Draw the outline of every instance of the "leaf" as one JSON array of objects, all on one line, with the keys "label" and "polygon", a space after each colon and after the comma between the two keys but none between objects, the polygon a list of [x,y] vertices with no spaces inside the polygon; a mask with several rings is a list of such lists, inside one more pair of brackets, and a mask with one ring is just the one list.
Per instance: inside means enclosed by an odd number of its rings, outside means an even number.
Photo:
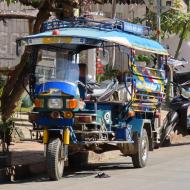
[{"label": "leaf", "polygon": [[11,3],[16,3],[16,0],[6,0],[7,4],[8,7]]},{"label": "leaf", "polygon": [[8,7],[10,5],[11,1],[12,0],[6,0]]}]

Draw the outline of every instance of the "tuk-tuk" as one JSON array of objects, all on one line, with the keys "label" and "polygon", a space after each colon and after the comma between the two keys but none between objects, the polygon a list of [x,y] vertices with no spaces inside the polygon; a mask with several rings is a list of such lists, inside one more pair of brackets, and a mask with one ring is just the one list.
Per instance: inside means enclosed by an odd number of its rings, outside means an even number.
[{"label": "tuk-tuk", "polygon": [[[165,73],[162,66],[167,59],[167,50],[155,41],[148,38],[150,30],[148,27],[134,24],[121,20],[117,20],[111,23],[95,21],[83,18],[77,18],[74,20],[68,21],[54,20],[45,22],[41,33],[21,38],[16,41],[18,45],[30,46],[33,52],[31,58],[30,63],[32,67],[29,81],[29,94],[34,103],[33,111],[29,115],[29,119],[33,124],[35,131],[43,132],[44,154],[46,159],[48,176],[53,180],[58,180],[62,177],[64,169],[64,162],[73,155],[79,152],[92,150],[97,153],[118,149],[126,156],[131,156],[133,164],[135,168],[142,168],[146,166],[148,158],[148,152],[153,150],[155,145],[159,143],[159,108],[165,96],[164,87]],[[80,53],[92,49],[102,48],[104,54],[106,48],[114,47],[123,52],[127,58],[127,72],[122,73],[120,77],[115,77],[98,84],[87,76],[86,68],[88,64],[80,63]],[[135,51],[155,55],[155,68],[151,68],[147,66],[136,63],[135,58]],[[45,62],[47,68],[43,70],[40,66],[40,62]],[[43,52],[46,58],[43,60],[40,56]]]}]

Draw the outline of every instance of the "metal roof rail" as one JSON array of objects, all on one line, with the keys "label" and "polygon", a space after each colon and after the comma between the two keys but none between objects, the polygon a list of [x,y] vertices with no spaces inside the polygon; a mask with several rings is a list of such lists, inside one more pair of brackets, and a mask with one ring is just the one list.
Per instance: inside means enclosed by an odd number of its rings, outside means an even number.
[{"label": "metal roof rail", "polygon": [[66,28],[77,28],[79,27],[99,29],[100,30],[111,31],[115,30],[123,32],[130,33],[140,36],[149,36],[151,32],[151,31],[150,27],[145,26],[128,22],[123,20],[113,20],[112,22],[108,22],[98,21],[92,19],[88,19],[84,17],[80,17],[70,20],[63,21],[63,20],[56,19],[49,21],[44,22],[42,26],[41,32],[49,31],[57,29]]}]

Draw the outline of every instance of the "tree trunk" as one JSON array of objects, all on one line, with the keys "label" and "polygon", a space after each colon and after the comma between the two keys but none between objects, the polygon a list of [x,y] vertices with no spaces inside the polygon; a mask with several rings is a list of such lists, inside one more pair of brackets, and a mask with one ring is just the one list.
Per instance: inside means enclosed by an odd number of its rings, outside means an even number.
[{"label": "tree trunk", "polygon": [[[31,54],[32,48],[30,47],[26,47],[24,52],[21,58],[20,64],[16,66],[16,67],[11,77],[7,82],[4,88],[1,99],[2,119],[4,122],[9,119],[13,112],[16,107],[16,104],[19,100],[21,96],[24,91],[24,86],[26,86],[28,82],[28,76],[31,70],[29,60]],[[40,30],[42,23],[48,19],[50,15],[51,4],[51,0],[47,0],[44,4],[39,10],[36,21],[35,22],[33,30],[33,33],[37,33],[41,31]]]},{"label": "tree trunk", "polygon": [[187,24],[186,22],[183,28],[183,31],[181,33],[180,38],[177,49],[175,53],[175,54],[174,58],[177,59],[178,58],[181,47],[184,40],[184,36],[187,31]]},{"label": "tree trunk", "polygon": [[112,7],[112,19],[115,19],[116,17],[116,0],[113,0]]}]

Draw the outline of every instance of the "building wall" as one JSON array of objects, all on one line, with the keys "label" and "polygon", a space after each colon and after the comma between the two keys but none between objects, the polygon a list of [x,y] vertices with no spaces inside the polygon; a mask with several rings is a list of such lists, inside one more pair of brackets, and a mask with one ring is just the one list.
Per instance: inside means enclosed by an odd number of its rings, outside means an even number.
[{"label": "building wall", "polygon": [[[142,17],[146,12],[146,6],[144,5],[117,5],[116,10],[116,17],[118,18],[127,19],[131,21],[136,17]],[[168,39],[166,39],[162,41],[163,44],[168,45],[169,45],[169,53],[173,56],[175,55],[175,51],[176,51],[179,40],[179,38],[177,35],[173,35]],[[181,50],[180,49],[179,59],[185,58],[186,60],[190,62],[190,39],[187,40],[183,42]],[[105,16],[111,17],[112,5],[110,4],[106,4],[104,5],[95,5],[92,7],[92,11],[99,11],[100,13],[104,13]]]},{"label": "building wall", "polygon": [[[116,9],[116,18],[127,19],[131,21],[133,21],[133,19],[137,17],[141,17],[146,13],[146,9],[145,5],[135,5],[137,4],[129,5],[121,5],[117,4]],[[97,12],[104,13],[105,16],[107,17],[111,17],[112,7],[112,5],[110,4],[99,5],[97,4],[92,6],[92,10],[93,12]]]},{"label": "building wall", "polygon": [[[164,40],[163,43],[169,45],[169,50],[168,50],[170,54],[170,55],[174,57],[179,41],[179,37],[177,35],[174,35],[170,36],[170,38]],[[184,41],[180,50],[178,60],[179,58],[179,60],[184,58],[186,60],[190,63],[190,39]]]},{"label": "building wall", "polygon": [[[19,63],[20,58],[16,56],[16,38],[26,35],[29,33],[28,22],[27,20],[21,19],[6,19],[4,23],[1,19],[0,22],[0,68],[3,67],[10,67],[14,66]],[[0,2],[0,12],[13,11],[11,12],[26,11],[31,10],[31,8],[20,5],[19,3],[15,4],[10,4],[10,6],[7,6],[7,4],[3,2]]]}]

